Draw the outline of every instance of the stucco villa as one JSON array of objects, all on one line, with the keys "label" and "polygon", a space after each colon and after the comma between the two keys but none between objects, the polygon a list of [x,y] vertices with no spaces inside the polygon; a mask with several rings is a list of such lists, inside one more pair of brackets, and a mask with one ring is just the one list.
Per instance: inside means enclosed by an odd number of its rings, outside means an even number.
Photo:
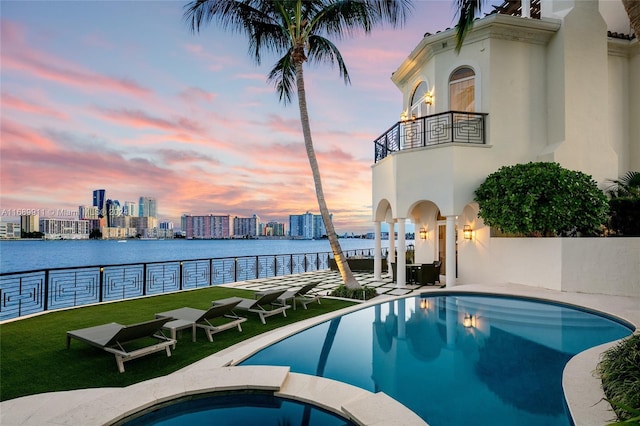
[{"label": "stucco villa", "polygon": [[[618,295],[640,295],[640,238],[501,238],[478,218],[478,205],[473,201],[475,189],[500,166],[548,160],[592,176],[603,190],[610,185],[606,179],[616,179],[631,170],[640,170],[640,45],[620,0],[525,0],[498,5],[495,12],[476,20],[460,51],[456,52],[455,28],[425,36],[390,77],[402,94],[401,118],[375,141],[375,163],[372,167],[373,190],[372,201],[377,249],[380,245],[382,223],[389,224],[391,262],[397,262],[397,286],[406,285],[406,223],[415,226],[415,264],[442,261],[442,281],[449,287],[461,284],[514,283],[557,290]],[[382,272],[380,257],[375,262],[374,272],[378,277]]]}]

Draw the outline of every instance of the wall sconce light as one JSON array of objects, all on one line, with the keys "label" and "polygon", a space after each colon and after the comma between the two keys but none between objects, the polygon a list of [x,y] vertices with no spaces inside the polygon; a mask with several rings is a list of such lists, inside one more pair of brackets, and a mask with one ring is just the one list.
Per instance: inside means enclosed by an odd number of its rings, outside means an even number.
[{"label": "wall sconce light", "polygon": [[406,110],[404,112],[403,110],[401,114],[400,115],[400,121],[402,121],[403,122],[408,120],[408,114]]},{"label": "wall sconce light", "polygon": [[421,299],[420,304],[420,309],[425,310],[425,311],[429,309],[429,303],[428,299]]},{"label": "wall sconce light", "polygon": [[429,105],[433,105],[434,99],[434,97],[432,93],[431,92],[427,92],[424,97],[425,104]]},{"label": "wall sconce light", "polygon": [[463,236],[465,240],[471,240],[473,237],[473,231],[470,226],[471,225],[464,225],[463,232]]},{"label": "wall sconce light", "polygon": [[419,231],[419,238],[423,240],[429,239],[428,238],[428,231],[426,227],[421,227]]},{"label": "wall sconce light", "polygon": [[463,323],[462,323],[464,328],[475,328],[476,326],[476,319],[473,315],[466,313],[463,319]]}]

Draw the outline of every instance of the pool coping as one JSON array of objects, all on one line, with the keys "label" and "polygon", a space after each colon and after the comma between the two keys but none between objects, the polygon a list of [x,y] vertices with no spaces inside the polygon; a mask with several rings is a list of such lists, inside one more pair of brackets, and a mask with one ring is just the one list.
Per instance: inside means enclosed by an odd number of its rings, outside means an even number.
[{"label": "pool coping", "polygon": [[[636,327],[635,333],[640,333],[640,298],[581,293],[570,293],[512,284],[480,285],[457,285],[452,288],[422,288],[401,296],[382,295],[362,304],[295,323],[246,340],[242,343],[221,351],[169,375],[139,383],[123,388],[102,388],[40,394],[0,402],[0,424],[18,426],[43,425],[110,424],[132,413],[164,401],[189,394],[236,389],[259,389],[267,382],[272,390],[283,397],[289,395],[302,401],[309,402],[342,415],[361,425],[427,424],[403,405],[382,393],[373,393],[338,381],[288,372],[288,367],[260,367],[264,373],[247,374],[249,366],[234,366],[266,346],[338,315],[361,309],[366,306],[419,294],[471,293],[523,297],[577,306],[620,318]],[[576,426],[605,425],[615,417],[602,392],[600,380],[593,374],[602,353],[617,342],[611,342],[587,350],[573,357],[566,366],[563,375],[563,386],[567,403]],[[110,413],[110,421],[99,415],[105,412]],[[227,380],[216,384],[210,377]],[[273,384],[281,380],[277,391]],[[394,418],[387,417],[385,413],[394,413]]]}]

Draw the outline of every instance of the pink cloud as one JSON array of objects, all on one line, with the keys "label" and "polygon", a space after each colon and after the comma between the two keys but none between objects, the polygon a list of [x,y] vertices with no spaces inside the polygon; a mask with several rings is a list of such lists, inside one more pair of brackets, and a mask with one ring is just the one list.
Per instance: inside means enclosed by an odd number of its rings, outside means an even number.
[{"label": "pink cloud", "polygon": [[115,92],[133,96],[142,96],[147,95],[152,92],[131,79],[111,77],[85,69],[77,64],[70,63],[46,52],[29,46],[25,41],[23,28],[17,24],[3,19],[1,31],[3,39],[3,48],[1,54],[3,72],[12,71],[30,74],[40,78],[91,92]]},{"label": "pink cloud", "polygon": [[[56,143],[49,138],[19,123],[2,117],[1,123],[0,134],[3,148],[11,146],[22,146],[28,148],[35,148],[39,150],[44,150],[48,152],[57,148]],[[2,158],[4,167],[5,158]]]},{"label": "pink cloud", "polygon": [[68,115],[60,111],[23,100],[10,94],[2,92],[2,105],[3,109],[12,109],[23,112],[37,114],[52,117],[58,119],[68,119]]},{"label": "pink cloud", "polygon": [[196,122],[185,117],[176,117],[172,120],[150,116],[146,112],[138,110],[128,110],[124,109],[118,110],[111,109],[97,108],[102,117],[119,124],[136,128],[152,128],[174,132],[189,131],[199,133],[203,131],[202,127]]},{"label": "pink cloud", "polygon": [[201,102],[207,103],[211,102],[216,98],[216,94],[207,91],[196,87],[189,87],[180,93],[179,96],[182,100],[188,103]]}]

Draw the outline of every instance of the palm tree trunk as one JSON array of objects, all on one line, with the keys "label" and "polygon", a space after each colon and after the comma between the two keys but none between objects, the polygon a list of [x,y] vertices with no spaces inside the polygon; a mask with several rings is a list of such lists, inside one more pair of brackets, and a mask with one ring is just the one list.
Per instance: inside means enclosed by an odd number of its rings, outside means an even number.
[{"label": "palm tree trunk", "polygon": [[640,40],[640,0],[621,0],[624,6],[630,21],[631,26],[635,33],[637,39]]},{"label": "palm tree trunk", "polygon": [[304,84],[302,61],[297,60],[295,65],[296,75],[296,81],[300,113],[304,139],[306,149],[313,176],[319,208],[327,233],[328,238],[337,266],[343,281],[347,288],[354,289],[362,288],[355,278],[344,256],[331,220],[324,196],[319,168],[313,146],[309,121]]}]

